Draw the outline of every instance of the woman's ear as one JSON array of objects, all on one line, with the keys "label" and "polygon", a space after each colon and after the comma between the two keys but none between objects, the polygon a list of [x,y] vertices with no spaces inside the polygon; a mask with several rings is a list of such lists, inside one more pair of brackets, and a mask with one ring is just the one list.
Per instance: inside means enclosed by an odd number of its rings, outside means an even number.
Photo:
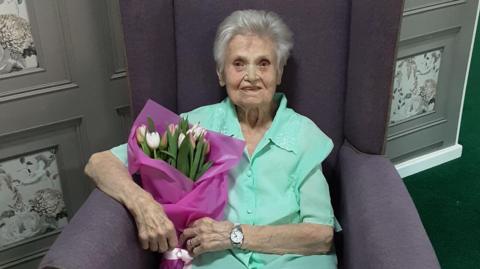
[{"label": "woman's ear", "polygon": [[224,82],[222,71],[221,73],[218,69],[217,72],[216,70],[219,81],[220,86],[223,87],[225,86],[225,80]]}]

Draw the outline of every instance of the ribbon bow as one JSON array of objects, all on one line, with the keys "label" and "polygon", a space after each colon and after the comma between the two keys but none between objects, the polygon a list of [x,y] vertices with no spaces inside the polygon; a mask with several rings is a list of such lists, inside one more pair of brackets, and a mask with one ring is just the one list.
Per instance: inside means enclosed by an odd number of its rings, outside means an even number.
[{"label": "ribbon bow", "polygon": [[191,269],[192,267],[191,262],[193,259],[194,258],[190,256],[187,250],[179,248],[175,248],[171,251],[168,251],[164,253],[164,258],[168,260],[181,260],[184,262],[184,266],[183,269]]}]

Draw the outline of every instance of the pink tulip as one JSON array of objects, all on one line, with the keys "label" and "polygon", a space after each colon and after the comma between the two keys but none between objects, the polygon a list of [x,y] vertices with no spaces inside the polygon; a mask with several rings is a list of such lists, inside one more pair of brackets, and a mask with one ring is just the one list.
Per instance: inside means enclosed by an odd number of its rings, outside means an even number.
[{"label": "pink tulip", "polygon": [[196,139],[200,136],[205,136],[206,132],[206,129],[202,128],[199,124],[198,122],[197,124],[193,125],[187,132],[187,134],[192,133],[194,134],[194,138]]},{"label": "pink tulip", "polygon": [[210,150],[210,144],[209,143],[205,138],[204,143],[206,148],[205,153],[206,156],[208,154]]},{"label": "pink tulip", "polygon": [[146,130],[147,128],[145,124],[143,124],[137,128],[136,131],[136,138],[139,143],[142,143],[145,139],[146,134]]},{"label": "pink tulip", "polygon": [[188,133],[188,137],[190,140],[191,146],[192,144],[192,149],[195,149],[196,143],[196,141],[194,135],[192,133]]},{"label": "pink tulip", "polygon": [[160,146],[161,148],[165,148],[166,147],[168,142],[167,139],[167,132],[163,132],[165,133],[162,136]]},{"label": "pink tulip", "polygon": [[169,124],[168,127],[168,131],[171,133],[169,134],[174,134],[176,129],[176,126],[173,124]]}]

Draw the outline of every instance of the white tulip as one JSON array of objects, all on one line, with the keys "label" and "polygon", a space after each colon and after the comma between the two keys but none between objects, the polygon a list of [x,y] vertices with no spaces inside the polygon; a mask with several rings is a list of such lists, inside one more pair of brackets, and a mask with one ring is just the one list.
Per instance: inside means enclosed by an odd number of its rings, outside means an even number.
[{"label": "white tulip", "polygon": [[160,141],[160,136],[158,132],[147,132],[146,135],[146,139],[148,146],[152,149],[156,149],[159,147]]},{"label": "white tulip", "polygon": [[185,138],[185,134],[181,133],[180,134],[178,138],[178,146],[179,148]]}]

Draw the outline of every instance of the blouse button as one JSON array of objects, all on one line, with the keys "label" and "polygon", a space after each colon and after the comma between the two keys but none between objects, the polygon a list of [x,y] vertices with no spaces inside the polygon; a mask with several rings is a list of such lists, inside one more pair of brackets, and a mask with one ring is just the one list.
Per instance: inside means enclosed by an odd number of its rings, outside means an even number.
[{"label": "blouse button", "polygon": [[252,171],[250,170],[247,171],[247,176],[250,177],[252,176]]}]

